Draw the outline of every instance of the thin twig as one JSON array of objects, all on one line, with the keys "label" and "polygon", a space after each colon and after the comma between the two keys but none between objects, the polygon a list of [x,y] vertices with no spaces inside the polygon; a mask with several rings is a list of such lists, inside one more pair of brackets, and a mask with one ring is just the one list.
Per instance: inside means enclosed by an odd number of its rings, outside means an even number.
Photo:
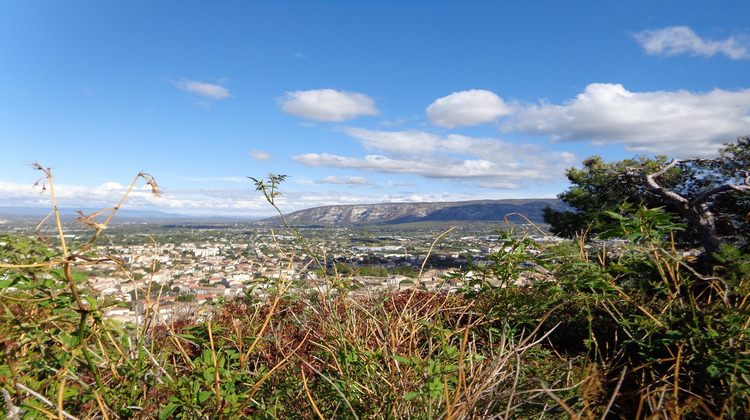
[{"label": "thin twig", "polygon": [[627,372],[627,366],[625,366],[620,377],[616,386],[612,393],[611,397],[602,415],[601,419],[604,420],[609,412],[618,394],[620,388],[623,382]]},{"label": "thin twig", "polygon": [[308,362],[302,358],[297,355],[296,350],[292,350],[294,354],[298,356],[300,361],[301,361],[311,369],[319,375],[327,382],[331,385],[342,398],[346,404],[349,408],[355,419],[359,420],[359,417],[356,412],[351,405],[346,397],[336,384],[330,379],[317,369]]},{"label": "thin twig", "polygon": [[542,390],[554,400],[568,415],[572,419],[577,419],[578,415],[559,397],[548,388],[546,386],[544,383],[540,383]]},{"label": "thin twig", "polygon": [[38,399],[46,405],[56,410],[60,413],[66,418],[73,420],[79,420],[65,411],[61,407],[59,408],[53,403],[40,394],[19,383],[16,383],[16,387],[30,394]]}]

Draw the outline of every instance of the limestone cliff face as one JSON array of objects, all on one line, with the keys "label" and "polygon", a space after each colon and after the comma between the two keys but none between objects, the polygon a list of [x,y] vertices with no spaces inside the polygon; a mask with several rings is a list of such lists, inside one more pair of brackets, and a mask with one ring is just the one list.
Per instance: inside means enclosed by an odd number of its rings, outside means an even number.
[{"label": "limestone cliff face", "polygon": [[[518,200],[492,200],[432,203],[391,203],[381,204],[324,206],[297,211],[286,215],[288,220],[301,226],[318,225],[324,226],[345,225],[393,224],[423,221],[489,221],[502,220],[511,213],[519,213],[536,223],[542,223],[542,209],[548,206],[561,211],[568,207],[558,199],[520,199]],[[280,223],[279,217],[262,220],[263,223]],[[518,216],[509,216],[510,220],[522,222],[522,218]]]}]

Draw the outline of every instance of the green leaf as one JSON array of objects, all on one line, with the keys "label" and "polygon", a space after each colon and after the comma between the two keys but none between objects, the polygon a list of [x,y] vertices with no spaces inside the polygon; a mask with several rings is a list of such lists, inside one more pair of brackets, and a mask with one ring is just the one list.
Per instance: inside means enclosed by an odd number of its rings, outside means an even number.
[{"label": "green leaf", "polygon": [[198,393],[198,403],[202,404],[203,403],[209,398],[211,397],[212,393],[207,391],[202,391]]},{"label": "green leaf", "polygon": [[709,365],[706,370],[713,378],[717,377],[721,375],[721,371],[718,366],[713,365]]},{"label": "green leaf", "polygon": [[402,363],[407,364],[411,364],[411,360],[405,357],[397,355],[391,355],[390,357],[395,360]]},{"label": "green leaf", "polygon": [[420,394],[419,392],[415,391],[408,393],[404,398],[405,401],[409,401],[419,396]]},{"label": "green leaf", "polygon": [[84,300],[89,304],[89,308],[94,308],[96,307],[98,302],[97,299],[91,296],[84,296],[83,299]]},{"label": "green leaf", "polygon": [[171,417],[174,412],[179,406],[178,404],[170,403],[166,407],[165,406],[163,411],[159,414],[159,419],[166,419]]},{"label": "green leaf", "polygon": [[626,217],[618,213],[611,211],[604,211],[600,213],[610,217],[617,220],[626,220]]},{"label": "green leaf", "polygon": [[79,345],[80,341],[77,336],[74,336],[64,333],[61,334],[57,336],[63,344],[67,347],[74,347]]},{"label": "green leaf", "polygon": [[214,381],[214,376],[215,368],[213,367],[208,367],[207,369],[203,371],[203,377],[206,382],[211,383]]}]

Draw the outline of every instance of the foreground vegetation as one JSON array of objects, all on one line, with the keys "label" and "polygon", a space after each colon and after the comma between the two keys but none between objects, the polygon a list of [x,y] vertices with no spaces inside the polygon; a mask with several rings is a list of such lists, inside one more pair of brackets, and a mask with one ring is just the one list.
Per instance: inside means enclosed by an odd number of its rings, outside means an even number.
[{"label": "foreground vegetation", "polygon": [[[463,278],[465,287],[456,294],[430,293],[416,288],[400,292],[350,296],[348,280],[334,273],[325,278],[327,288],[290,294],[291,279],[279,278],[267,300],[242,299],[199,308],[181,318],[159,319],[159,297],[151,298],[142,322],[134,326],[102,320],[102,310],[121,303],[99,299],[75,267],[119,260],[97,246],[118,206],[80,220],[92,229],[90,241],[68,245],[60,227],[59,246],[51,248],[41,239],[5,235],[0,241],[0,390],[3,395],[0,413],[9,418],[371,418],[744,418],[750,416],[750,254],[737,247],[725,245],[711,264],[677,250],[673,237],[684,228],[661,210],[629,205],[609,214],[608,234],[627,239],[616,249],[590,246],[586,240],[543,244],[501,233],[504,246],[485,266],[471,265],[453,276]],[[514,283],[523,271],[543,269],[556,279],[521,287]],[[272,206],[283,176],[255,182]],[[300,233],[287,223],[286,230],[314,254]],[[53,195],[50,173],[40,167]],[[142,173],[142,178],[157,191],[154,180]],[[123,263],[122,276],[130,275]]]}]

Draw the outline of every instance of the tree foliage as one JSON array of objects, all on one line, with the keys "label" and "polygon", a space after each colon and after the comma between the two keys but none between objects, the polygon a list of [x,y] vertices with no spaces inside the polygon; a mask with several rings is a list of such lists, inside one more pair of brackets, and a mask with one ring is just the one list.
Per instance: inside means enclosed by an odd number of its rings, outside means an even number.
[{"label": "tree foliage", "polygon": [[750,234],[750,148],[750,137],[745,136],[732,143],[726,143],[716,158],[668,159],[664,156],[649,157],[643,156],[607,163],[598,156],[592,156],[583,161],[583,168],[570,168],[566,173],[573,186],[558,196],[574,210],[562,212],[547,208],[544,212],[544,219],[551,227],[553,233],[567,238],[585,233],[599,233],[605,231],[612,220],[611,215],[607,213],[618,209],[625,203],[645,206],[649,208],[662,207],[689,227],[680,238],[688,245],[700,244],[709,253],[717,252],[721,242],[745,243]]}]

